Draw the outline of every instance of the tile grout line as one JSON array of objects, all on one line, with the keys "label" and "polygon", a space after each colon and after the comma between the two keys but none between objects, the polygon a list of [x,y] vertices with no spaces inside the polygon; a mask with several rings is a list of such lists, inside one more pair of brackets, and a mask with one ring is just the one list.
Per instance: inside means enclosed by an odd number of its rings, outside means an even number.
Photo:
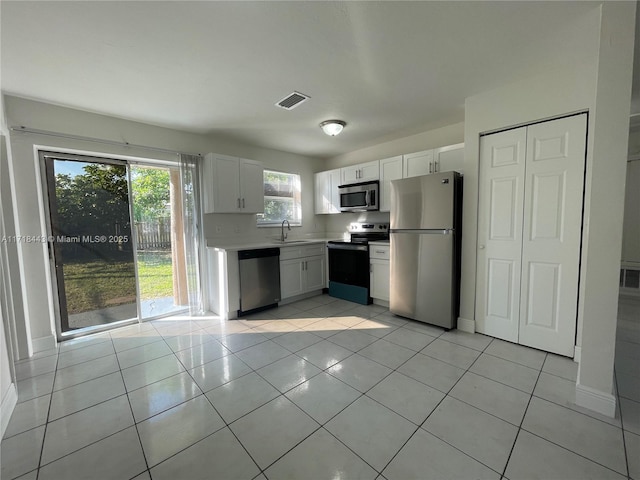
[{"label": "tile grout line", "polygon": [[[129,392],[127,388],[126,384],[118,356],[116,351],[116,359],[123,384],[124,389],[128,404],[129,404],[131,415],[138,440],[147,472],[149,472],[149,476],[151,476],[148,461],[144,449],[138,428],[133,410],[129,396]],[[115,345],[113,342],[113,338],[110,334],[112,344],[115,351]],[[152,325],[153,329],[157,332],[157,329]],[[161,337],[163,340],[164,342],[164,337]],[[138,474],[144,473],[143,471]]]},{"label": "tile grout line", "polygon": [[631,472],[629,468],[629,460],[628,455],[625,435],[624,422],[622,410],[620,403],[619,388],[616,368],[614,362],[614,381],[616,389],[618,410],[620,414],[620,418],[623,447],[624,451],[625,459],[625,464],[627,472],[627,478],[631,480]]},{"label": "tile grout line", "polygon": [[[59,358],[59,353],[56,357],[56,367],[54,371],[54,374],[52,383],[50,396],[49,403],[46,420],[44,426],[44,430],[42,439],[42,443],[39,456],[36,476],[36,480],[38,480],[40,473],[40,468],[42,463],[42,459],[46,438],[49,422],[49,418],[51,413],[51,409],[53,398],[53,396],[57,374]],[[58,352],[59,352],[59,347],[57,344]]]},{"label": "tile grout line", "polygon": [[548,353],[547,353],[538,373],[536,380],[528,399],[527,404],[523,413],[522,418],[512,445],[508,456],[501,474],[504,478],[517,441],[520,434],[521,430],[523,430],[522,426],[526,417],[531,401],[534,397],[533,392],[534,392],[540,378],[545,363],[548,356]]}]

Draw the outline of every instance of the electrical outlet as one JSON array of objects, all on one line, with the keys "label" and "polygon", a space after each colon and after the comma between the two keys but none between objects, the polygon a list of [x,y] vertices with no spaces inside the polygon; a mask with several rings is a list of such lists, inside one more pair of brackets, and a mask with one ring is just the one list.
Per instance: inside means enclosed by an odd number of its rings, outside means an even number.
[{"label": "electrical outlet", "polygon": [[217,233],[221,233],[222,231],[222,226],[220,225],[216,225],[215,228],[215,232]]}]

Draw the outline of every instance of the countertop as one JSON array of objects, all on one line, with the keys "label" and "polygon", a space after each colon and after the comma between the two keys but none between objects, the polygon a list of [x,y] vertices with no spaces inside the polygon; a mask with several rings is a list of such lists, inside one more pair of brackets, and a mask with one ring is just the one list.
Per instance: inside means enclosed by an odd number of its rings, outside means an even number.
[{"label": "countertop", "polygon": [[207,247],[220,251],[233,251],[254,249],[267,248],[281,248],[313,244],[316,243],[323,243],[330,240],[336,240],[335,236],[331,237],[319,237],[298,239],[294,238],[289,239],[282,243],[278,240],[272,239],[244,239],[239,241],[235,241],[231,239],[216,239],[207,241]]}]

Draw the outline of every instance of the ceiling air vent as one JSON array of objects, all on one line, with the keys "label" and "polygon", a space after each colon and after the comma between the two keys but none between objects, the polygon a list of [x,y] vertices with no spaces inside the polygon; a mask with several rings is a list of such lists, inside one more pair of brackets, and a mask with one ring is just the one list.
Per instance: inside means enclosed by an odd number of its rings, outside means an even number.
[{"label": "ceiling air vent", "polygon": [[277,106],[287,110],[291,110],[305,101],[311,97],[298,92],[293,92],[275,104]]}]

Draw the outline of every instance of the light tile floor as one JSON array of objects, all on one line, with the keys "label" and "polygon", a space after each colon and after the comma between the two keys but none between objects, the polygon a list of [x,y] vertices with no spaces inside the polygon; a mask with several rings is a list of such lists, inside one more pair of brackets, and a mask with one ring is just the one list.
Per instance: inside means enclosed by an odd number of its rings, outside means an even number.
[{"label": "light tile floor", "polygon": [[1,479],[269,479],[419,479],[442,478],[640,479],[640,301],[621,300],[617,342],[616,375],[621,414],[611,420],[573,404],[577,364],[568,359],[476,334],[445,330],[396,317],[380,306],[361,306],[324,295],[234,321],[223,322],[211,317],[160,320],[62,343],[57,350],[41,353],[17,366],[19,400],[1,445]]}]

